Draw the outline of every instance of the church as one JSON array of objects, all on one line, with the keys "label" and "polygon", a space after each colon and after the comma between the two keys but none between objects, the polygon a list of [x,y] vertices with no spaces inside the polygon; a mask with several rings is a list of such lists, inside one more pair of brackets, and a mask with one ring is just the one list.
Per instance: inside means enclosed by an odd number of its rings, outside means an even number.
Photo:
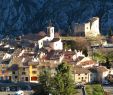
[{"label": "church", "polygon": [[54,27],[52,26],[48,26],[47,29],[47,33],[43,32],[45,33],[45,35],[31,34],[26,35],[21,38],[25,40],[23,41],[27,40],[28,42],[28,40],[35,43],[35,44],[39,49],[47,47],[51,49],[52,50],[62,50],[63,48],[63,44],[60,38],[56,38],[55,35]]}]

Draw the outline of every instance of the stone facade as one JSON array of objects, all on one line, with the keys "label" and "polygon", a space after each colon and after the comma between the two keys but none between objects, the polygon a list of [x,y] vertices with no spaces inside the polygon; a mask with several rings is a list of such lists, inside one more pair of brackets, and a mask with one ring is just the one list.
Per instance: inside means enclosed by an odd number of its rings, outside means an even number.
[{"label": "stone facade", "polygon": [[83,36],[87,37],[92,36],[96,36],[100,34],[99,29],[99,18],[98,17],[94,17],[92,18],[87,22],[82,24],[74,23],[73,25],[74,35],[77,36]]}]

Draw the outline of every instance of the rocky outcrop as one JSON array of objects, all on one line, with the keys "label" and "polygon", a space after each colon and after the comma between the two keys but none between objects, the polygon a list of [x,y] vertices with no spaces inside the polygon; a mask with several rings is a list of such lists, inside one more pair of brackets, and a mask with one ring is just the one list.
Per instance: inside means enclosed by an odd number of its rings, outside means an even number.
[{"label": "rocky outcrop", "polygon": [[19,35],[31,32],[38,32],[45,29],[46,25],[47,26],[50,19],[56,28],[56,30],[63,30],[67,33],[69,32],[67,31],[69,27],[73,22],[82,23],[86,21],[90,18],[94,16],[96,16],[100,17],[100,26],[101,32],[106,34],[108,31],[113,25],[113,1],[111,0],[0,0],[0,34],[7,35]]}]

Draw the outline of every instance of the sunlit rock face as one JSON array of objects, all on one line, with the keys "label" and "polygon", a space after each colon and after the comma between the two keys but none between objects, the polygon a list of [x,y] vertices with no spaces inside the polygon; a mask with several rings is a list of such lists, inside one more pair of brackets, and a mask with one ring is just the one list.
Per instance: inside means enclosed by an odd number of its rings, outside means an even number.
[{"label": "sunlit rock face", "polygon": [[64,30],[66,34],[67,33],[68,33],[67,31],[69,27],[73,22],[76,23],[83,23],[87,21],[88,19],[96,16],[100,18],[100,29],[102,32],[103,33],[107,33],[107,32],[113,25],[113,1],[111,0],[0,0],[0,34],[7,35],[20,35],[24,33],[24,34],[32,32],[38,32],[45,29],[47,26],[49,21],[51,20],[55,27],[56,31],[60,30]]}]

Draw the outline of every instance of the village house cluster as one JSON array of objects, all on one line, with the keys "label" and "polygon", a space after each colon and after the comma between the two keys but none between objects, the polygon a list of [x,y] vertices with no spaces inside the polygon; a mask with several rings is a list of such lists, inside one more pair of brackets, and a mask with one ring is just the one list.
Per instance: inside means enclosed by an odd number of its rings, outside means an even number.
[{"label": "village house cluster", "polygon": [[[39,77],[40,73],[43,68],[47,68],[47,69],[51,70],[52,75],[56,74],[55,73],[55,68],[64,61],[65,61],[70,65],[72,66],[72,75],[75,82],[76,83],[91,83],[97,81],[103,83],[106,81],[106,77],[110,74],[111,75],[113,75],[113,69],[107,69],[107,68],[103,66],[99,66],[99,63],[95,61],[89,56],[86,57],[82,52],[83,51],[78,51],[77,52],[76,47],[74,52],[70,50],[64,50],[63,45],[63,43],[60,37],[55,37],[54,27],[53,26],[49,26],[48,28],[47,26],[47,33],[43,32],[45,33],[31,34],[25,35],[12,40],[13,39],[3,39],[0,44],[0,80],[10,80],[14,82],[22,81],[25,82],[31,82],[38,83],[39,81]],[[93,31],[96,27],[100,27],[98,25],[98,18],[93,18],[94,22],[87,23],[89,28]],[[99,30],[97,28],[97,34],[99,34]]]}]

